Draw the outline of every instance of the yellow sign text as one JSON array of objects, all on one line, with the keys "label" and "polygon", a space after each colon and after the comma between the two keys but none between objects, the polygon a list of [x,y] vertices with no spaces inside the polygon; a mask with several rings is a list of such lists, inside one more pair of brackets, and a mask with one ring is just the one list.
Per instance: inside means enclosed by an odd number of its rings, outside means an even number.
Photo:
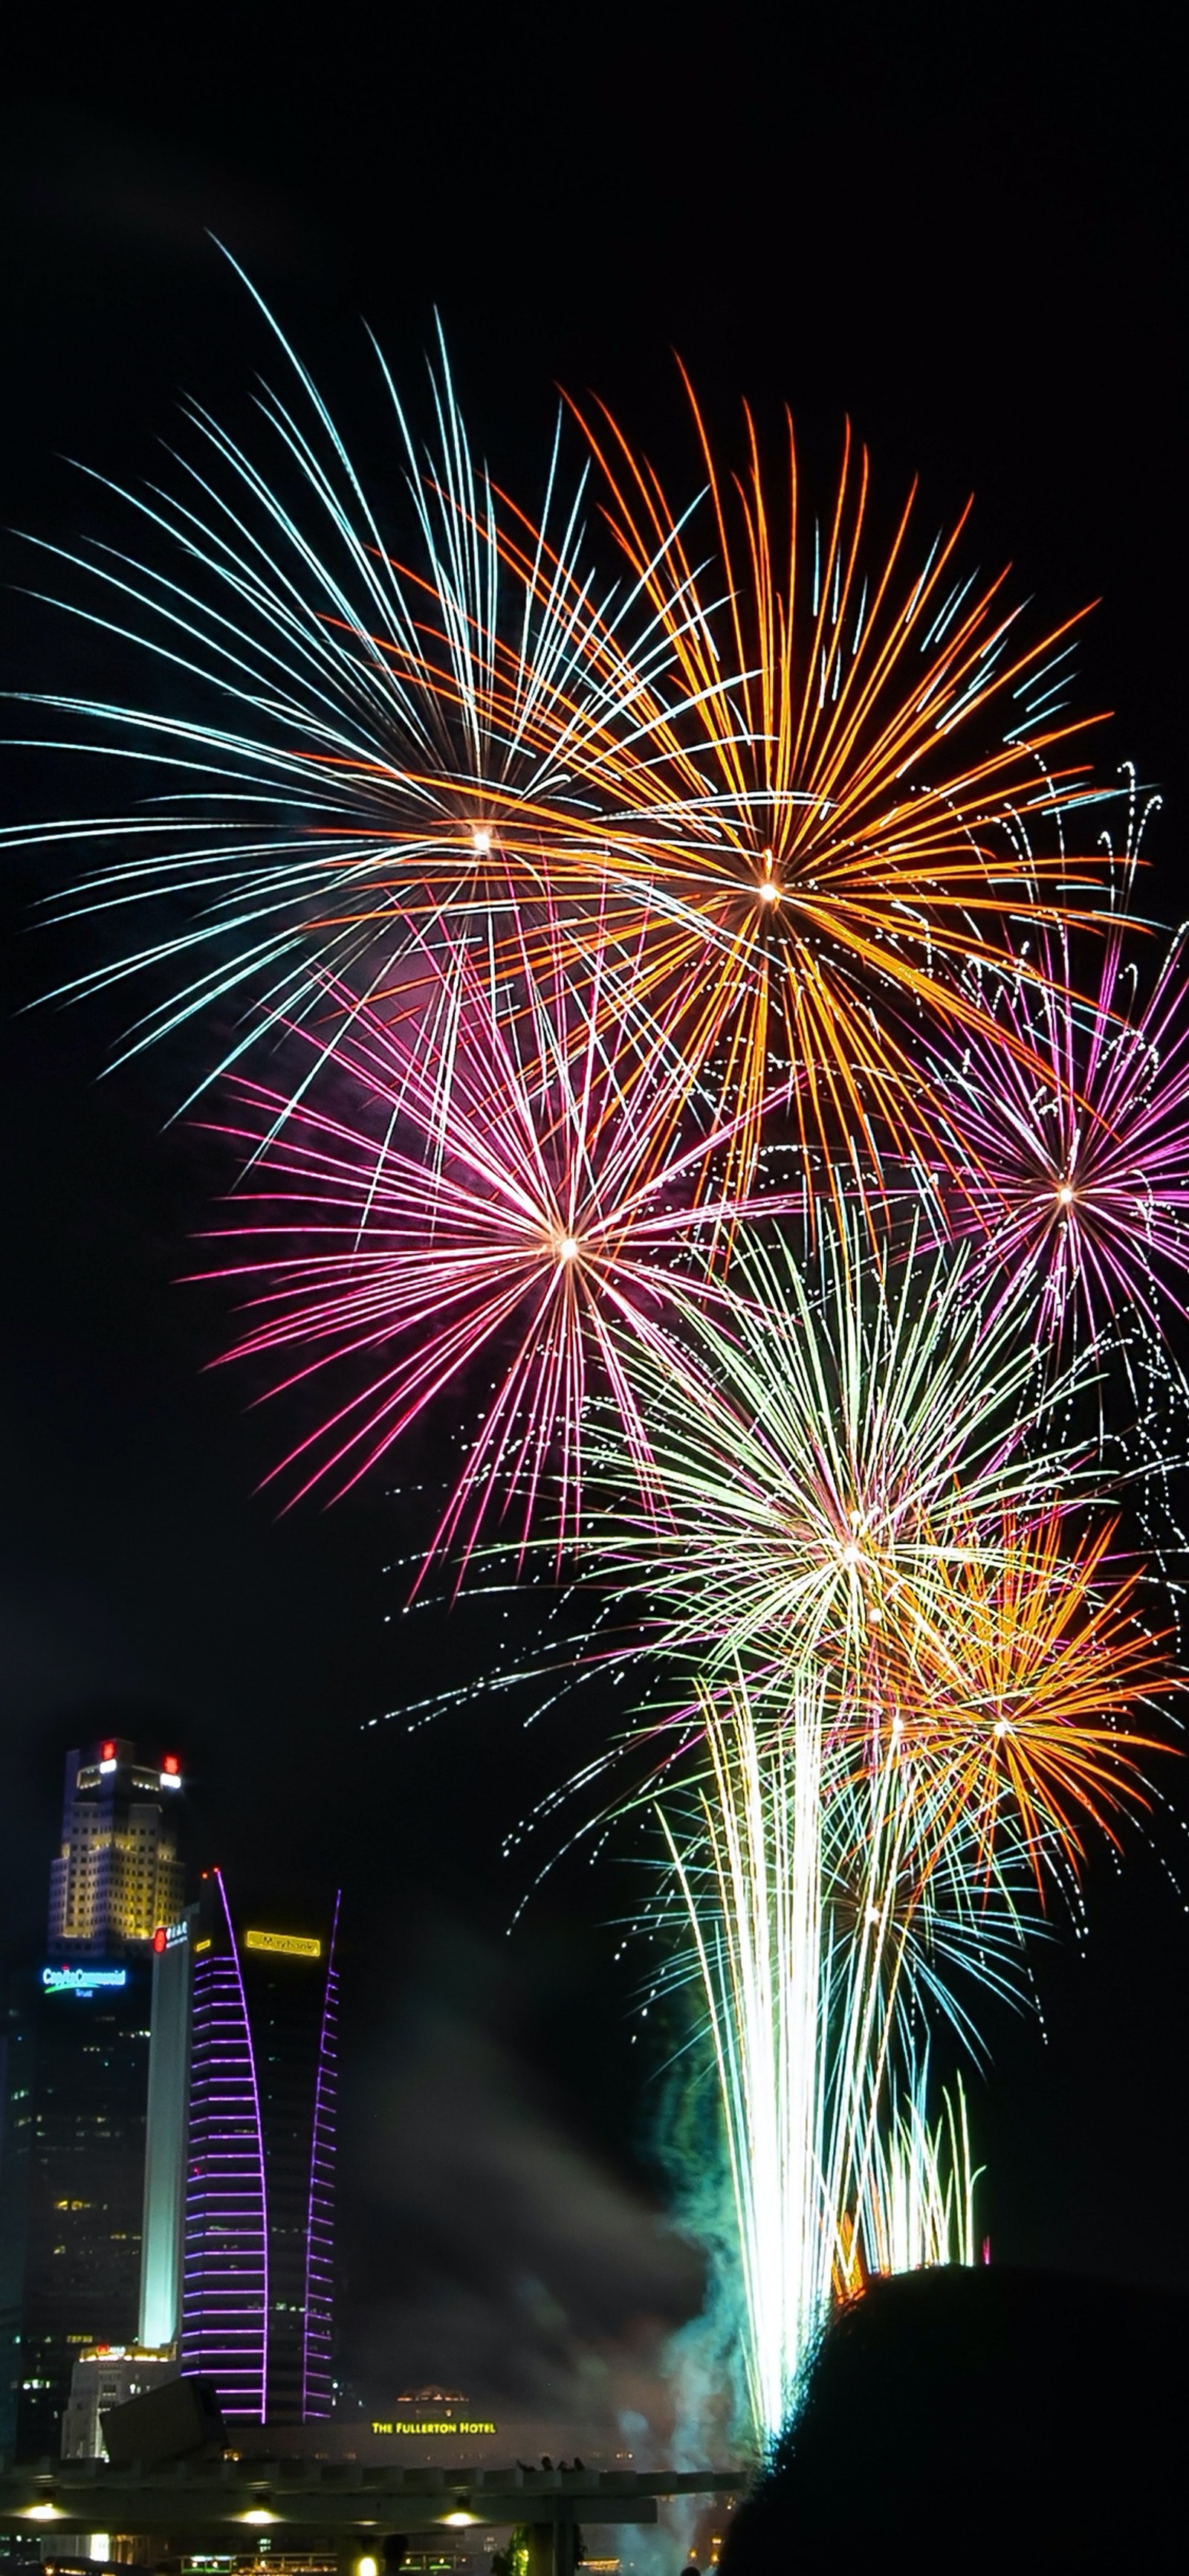
[{"label": "yellow sign text", "polygon": [[372,2421],[371,2428],[373,2434],[405,2436],[452,2435],[485,2435],[497,2433],[498,2427],[493,2421],[469,2419],[434,2419],[414,2421]]},{"label": "yellow sign text", "polygon": [[244,1948],[254,1950],[316,1959],[321,1957],[322,1944],[320,1940],[296,1935],[254,1930],[247,1930],[244,1935]]}]

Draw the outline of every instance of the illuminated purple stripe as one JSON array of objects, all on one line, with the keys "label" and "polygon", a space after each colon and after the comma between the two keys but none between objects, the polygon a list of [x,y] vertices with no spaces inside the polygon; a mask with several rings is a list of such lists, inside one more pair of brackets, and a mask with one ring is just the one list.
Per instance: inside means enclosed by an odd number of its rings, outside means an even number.
[{"label": "illuminated purple stripe", "polygon": [[[328,1953],[327,1972],[314,2097],[306,2249],[306,2279],[303,2324],[302,2420],[328,2417],[331,2405],[331,2341],[333,2302],[333,2181],[336,2121],[336,2052],[334,2040],[338,1980],[333,1963],[342,1890],[336,1896]],[[323,2184],[320,2168],[331,2178]]]},{"label": "illuminated purple stripe", "polygon": [[225,1916],[247,2048],[254,2116],[261,2224],[262,2264],[263,2274],[261,2316],[260,2421],[267,2420],[267,2398],[268,2255],[267,2205],[263,2141],[258,2084],[239,1953],[221,1873],[216,1867],[214,1872]]},{"label": "illuminated purple stripe", "polygon": [[197,1962],[194,1993],[194,2093],[187,2181],[186,2254],[182,2325],[183,2368],[213,2375],[226,2413],[265,2418],[267,2386],[268,2266],[267,2207],[259,2091],[240,1962],[221,1872],[214,1871],[227,1926],[231,1955]]}]

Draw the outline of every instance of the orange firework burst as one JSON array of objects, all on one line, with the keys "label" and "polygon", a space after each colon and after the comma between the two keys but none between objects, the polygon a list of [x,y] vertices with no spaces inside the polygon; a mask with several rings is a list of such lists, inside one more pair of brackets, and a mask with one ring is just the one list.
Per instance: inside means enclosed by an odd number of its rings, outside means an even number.
[{"label": "orange firework burst", "polygon": [[1140,1616],[1141,1570],[1109,1571],[1116,1524],[1103,1524],[1071,1552],[1068,1518],[1055,1506],[1031,1524],[1009,1515],[998,1546],[977,1545],[938,1562],[894,1690],[893,1745],[920,1802],[921,1840],[929,1872],[960,1848],[987,1873],[1011,1851],[1023,1855],[1043,1896],[1043,1865],[1055,1857],[1076,1872],[1084,1857],[1083,1826],[1088,1819],[1117,1845],[1122,1811],[1149,1803],[1139,1761],[1144,1752],[1169,1749],[1158,1734],[1136,1731],[1133,1713],[1178,1686],[1170,1673],[1166,1631],[1153,1635]]},{"label": "orange firework burst", "polygon": [[923,1085],[903,1028],[906,1013],[970,1021],[978,1008],[956,988],[957,966],[1000,956],[1004,917],[1026,907],[1034,921],[1076,918],[1070,898],[1101,883],[1101,858],[1031,855],[1035,826],[1092,798],[1086,765],[1070,746],[1087,722],[1062,719],[1055,705],[1075,617],[1030,645],[1019,640],[1003,573],[986,581],[957,567],[970,505],[920,559],[909,547],[915,485],[883,557],[867,562],[868,463],[847,438],[830,519],[806,538],[801,526],[795,444],[788,424],[788,485],[778,537],[750,411],[746,473],[723,479],[689,383],[716,532],[706,560],[698,564],[656,475],[608,413],[582,423],[608,480],[610,524],[670,644],[684,704],[671,719],[657,706],[646,773],[649,804],[607,839],[611,879],[653,916],[652,983],[683,993],[690,1058],[713,1066],[725,1094],[753,1110],[739,1152],[752,1155],[774,1047],[803,1072],[802,1128],[806,1141],[870,1157],[887,1127],[899,1139]]}]

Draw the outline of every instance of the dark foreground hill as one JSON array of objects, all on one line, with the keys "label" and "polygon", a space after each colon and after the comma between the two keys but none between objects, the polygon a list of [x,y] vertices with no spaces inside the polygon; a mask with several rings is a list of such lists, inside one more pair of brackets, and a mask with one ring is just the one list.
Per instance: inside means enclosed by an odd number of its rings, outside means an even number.
[{"label": "dark foreground hill", "polygon": [[777,2576],[777,2571],[945,2566],[1031,2576],[1031,2571],[1118,2569],[1121,2576],[1189,2564],[1189,2300],[1176,2293],[986,2266],[942,2269],[879,2281],[835,2315],[822,2340],[796,2420],[782,2438],[771,2467],[737,2515],[722,2560],[721,2576]]}]

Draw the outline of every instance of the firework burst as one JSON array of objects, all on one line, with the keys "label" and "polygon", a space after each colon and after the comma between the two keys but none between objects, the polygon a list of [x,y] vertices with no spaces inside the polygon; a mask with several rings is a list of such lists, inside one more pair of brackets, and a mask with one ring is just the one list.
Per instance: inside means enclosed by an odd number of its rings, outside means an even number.
[{"label": "firework burst", "polygon": [[728,1306],[690,1314],[689,1333],[700,1363],[695,1374],[650,1378],[654,1455],[667,1500],[666,1518],[597,1538],[624,1589],[649,1599],[652,1643],[699,1659],[703,1669],[831,1655],[844,1669],[859,1669],[874,1639],[912,1634],[935,1569],[962,1559],[1011,1504],[1039,1506],[1058,1484],[1073,1492],[1079,1462],[1062,1437],[1044,1430],[1075,1383],[1038,1393],[1032,1342],[1011,1309],[989,1317],[972,1294],[967,1264],[944,1253],[902,1261],[869,1245],[858,1220],[819,1212],[815,1250],[807,1254],[788,1233],[773,1245],[751,1238],[739,1244]]},{"label": "firework burst", "polygon": [[[411,561],[396,555],[317,387],[257,296],[291,378],[289,396],[264,389],[257,404],[272,447],[266,465],[198,405],[187,413],[194,449],[173,456],[175,487],[111,491],[133,513],[139,544],[81,555],[43,548],[92,585],[92,601],[56,597],[53,604],[151,657],[158,679],[148,704],[54,697],[32,701],[83,729],[57,748],[88,747],[159,776],[163,792],[141,809],[15,831],[9,839],[105,845],[103,862],[56,902],[59,916],[159,908],[159,934],[63,988],[72,996],[149,972],[171,985],[128,1036],[133,1052],[197,1014],[246,1006],[247,1031],[223,1058],[317,1000],[325,974],[354,974],[366,992],[406,973],[428,923],[478,924],[543,888],[579,847],[586,884],[596,876],[603,816],[635,801],[632,735],[673,646],[651,603],[613,583],[597,595],[583,561],[581,494],[561,500],[556,443],[538,525],[501,500],[469,447],[443,344],[430,377],[436,436],[422,448],[381,359],[396,441],[395,497],[412,541]],[[164,674],[181,713],[154,704]]]},{"label": "firework burst", "polygon": [[606,475],[612,529],[671,643],[688,705],[676,719],[657,714],[652,764],[657,811],[636,850],[628,834],[607,851],[612,878],[654,916],[650,977],[684,995],[688,1052],[715,1065],[725,1094],[749,1110],[740,1152],[755,1144],[773,1050],[801,1068],[804,1137],[828,1156],[870,1155],[903,1136],[922,1087],[918,1045],[905,1026],[979,1016],[956,970],[1000,953],[1004,915],[1022,909],[1054,922],[1103,883],[1102,855],[1072,856],[1052,832],[1053,856],[1020,863],[1020,823],[1044,826],[1097,798],[1077,739],[1085,726],[1061,713],[1072,621],[1032,644],[1021,641],[1002,575],[985,583],[958,562],[967,516],[914,556],[911,496],[882,559],[867,545],[868,465],[847,440],[834,503],[823,524],[804,528],[790,422],[787,490],[773,500],[748,412],[746,467],[728,482],[718,465],[690,390],[713,516],[706,562],[693,561],[685,516],[671,509],[655,474],[607,413],[582,422]]},{"label": "firework burst", "polygon": [[1033,944],[1041,981],[1026,961],[985,991],[987,1027],[967,1034],[946,1065],[935,1059],[941,1156],[935,1151],[925,1185],[937,1195],[951,1236],[976,1242],[992,1272],[1033,1299],[1041,1340],[1095,1339],[1120,1312],[1135,1308],[1158,1336],[1165,1303],[1183,1316],[1189,1263],[1189,1027],[1183,938],[1174,940],[1152,980],[1144,979],[1123,919],[1106,932],[1098,974],[1088,995],[1074,978],[1067,946],[1038,932]]},{"label": "firework burst", "polygon": [[[708,1163],[728,1158],[733,1135],[690,1113],[691,1142],[672,1149],[671,1093],[681,1072],[667,1031],[624,1007],[622,954],[587,922],[581,946],[556,913],[523,937],[513,964],[510,939],[486,952],[441,933],[424,966],[439,982],[442,1010],[427,1019],[341,1001],[343,1027],[329,1051],[334,1083],[348,1090],[350,1119],[301,1089],[296,1099],[242,1081],[236,1141],[253,1155],[235,1236],[242,1258],[224,1274],[250,1281],[252,1322],[234,1357],[299,1353],[288,1388],[331,1370],[355,1386],[285,1462],[302,1492],[324,1477],[341,1490],[377,1463],[412,1421],[449,1386],[474,1400],[477,1368],[492,1366],[463,1468],[429,1553],[460,1542],[464,1563],[486,1513],[513,1517],[520,1554],[547,1494],[555,1555],[577,1538],[582,1516],[586,1413],[596,1393],[612,1404],[646,1521],[662,1506],[651,1435],[633,1380],[644,1358],[665,1378],[677,1364],[677,1308],[717,1302],[731,1232],[747,1215],[789,1208],[788,1197],[773,1191],[748,1203],[695,1188]],[[442,1056],[449,1056],[448,1115],[443,1115]],[[310,1036],[320,1064],[328,1053],[321,1029]]]},{"label": "firework burst", "polygon": [[1043,1899],[1046,1873],[1077,1871],[1084,1858],[1087,1823],[1118,1845],[1120,1815],[1145,1801],[1140,1756],[1163,1747],[1162,1739],[1128,1724],[1136,1709],[1169,1692],[1167,1632],[1154,1636],[1142,1620],[1142,1571],[1111,1565],[1117,1525],[1106,1521],[1074,1544],[1065,1516],[1054,1508],[1029,1527],[1010,1519],[992,1552],[972,1546],[946,1560],[917,1629],[914,1662],[891,1701],[898,1756],[926,1786],[924,1844],[945,1852],[958,1822],[965,1838],[964,1866],[985,1877],[1001,1844],[1025,1859]]}]

